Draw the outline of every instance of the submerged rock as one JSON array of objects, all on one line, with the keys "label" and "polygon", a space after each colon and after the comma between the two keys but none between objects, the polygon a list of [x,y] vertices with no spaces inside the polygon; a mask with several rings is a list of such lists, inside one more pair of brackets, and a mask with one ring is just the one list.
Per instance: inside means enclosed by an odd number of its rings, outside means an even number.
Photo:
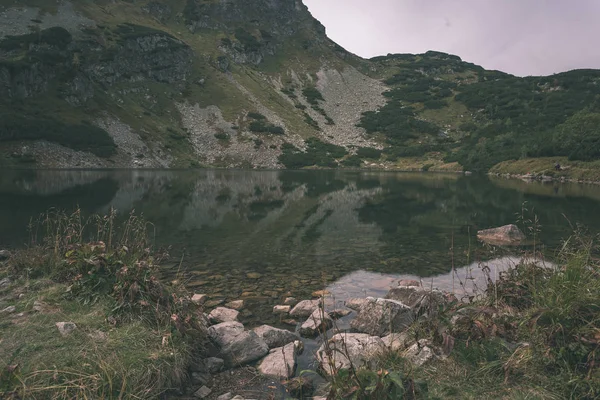
[{"label": "submerged rock", "polygon": [[414,317],[412,309],[401,302],[388,299],[376,298],[367,298],[365,303],[360,309],[356,318],[351,321],[351,326],[354,331],[381,337],[393,333],[402,332],[408,328],[413,321]]},{"label": "submerged rock", "polygon": [[237,301],[232,301],[228,303],[225,304],[225,307],[239,311],[243,309],[245,304],[244,305],[244,300],[235,300]]},{"label": "submerged rock", "polygon": [[208,330],[209,336],[220,347],[221,355],[228,366],[232,366],[243,365],[259,359],[266,355],[269,351],[268,346],[262,338],[252,331],[246,331],[241,323],[237,322],[226,322],[212,326]]},{"label": "submerged rock", "polygon": [[329,316],[334,319],[337,319],[342,318],[350,314],[353,311],[346,309],[335,309],[333,310],[328,312]]},{"label": "submerged rock", "polygon": [[501,227],[482,230],[478,231],[477,236],[482,241],[494,245],[519,245],[525,238],[525,236],[521,230],[514,224],[510,224]]},{"label": "submerged rock", "polygon": [[367,298],[352,298],[345,301],[345,306],[355,311],[359,311],[362,306],[367,302]]},{"label": "submerged rock", "polygon": [[316,336],[320,332],[324,332],[333,326],[333,320],[327,313],[320,309],[316,309],[301,326],[299,331],[302,336],[308,337],[312,337]]},{"label": "submerged rock", "polygon": [[287,305],[276,305],[275,307],[274,305],[273,312],[275,314],[286,314],[290,312],[291,308],[291,306]]},{"label": "submerged rock", "polygon": [[263,325],[258,327],[253,330],[258,336],[262,338],[269,347],[270,348],[275,348],[284,346],[298,339],[297,335],[289,331],[282,329],[275,328],[268,325]]},{"label": "submerged rock", "polygon": [[364,366],[369,366],[375,358],[385,347],[384,343],[380,337],[361,333],[340,333],[335,335],[329,340],[327,345],[323,344],[319,349],[316,356],[321,368],[323,372],[329,375],[341,369],[349,369],[352,364],[357,369]]},{"label": "submerged rock", "polygon": [[207,298],[207,295],[205,294],[194,294],[191,299],[192,302],[200,306],[201,305],[202,305],[206,302]]},{"label": "submerged rock", "polygon": [[287,379],[291,377],[295,374],[297,359],[296,347],[294,343],[290,343],[285,346],[272,349],[268,355],[258,364],[258,370],[264,375],[277,378],[282,378]]}]

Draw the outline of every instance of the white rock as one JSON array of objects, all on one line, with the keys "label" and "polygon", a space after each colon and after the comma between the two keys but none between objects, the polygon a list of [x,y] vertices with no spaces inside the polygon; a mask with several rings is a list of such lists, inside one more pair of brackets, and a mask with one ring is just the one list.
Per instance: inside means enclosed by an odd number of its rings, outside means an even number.
[{"label": "white rock", "polygon": [[408,335],[405,333],[393,333],[389,335],[382,338],[384,345],[390,350],[395,352],[396,351],[401,350],[405,348],[408,340]]},{"label": "white rock", "polygon": [[218,307],[212,311],[208,316],[208,318],[212,323],[217,324],[224,322],[238,321],[237,320],[239,312],[235,310],[223,307]]},{"label": "white rock", "polygon": [[14,306],[9,306],[0,311],[0,315],[5,314],[11,314],[15,312],[16,311],[16,307]]},{"label": "white rock", "polygon": [[263,325],[253,329],[256,334],[264,340],[271,349],[273,348],[282,347],[298,339],[297,335],[287,330],[275,328],[268,325]]},{"label": "white rock", "polygon": [[237,322],[225,322],[220,324],[212,326],[208,329],[209,336],[220,348],[222,356],[228,366],[234,366],[243,365],[259,359],[265,356],[269,350],[267,344],[254,331],[246,331],[241,323]]},{"label": "white rock", "polygon": [[11,282],[10,278],[7,277],[0,280],[0,288],[7,286],[9,286]]},{"label": "white rock", "polygon": [[[317,358],[323,371],[328,375],[340,369],[349,369],[352,364],[356,369],[366,366],[370,366],[371,362],[382,352],[385,346],[381,338],[367,334],[355,333],[340,333],[335,335],[329,340],[328,345],[331,350],[331,360],[327,353],[325,344],[323,344],[317,352]],[[336,368],[331,368],[333,364]]]},{"label": "white rock", "polygon": [[329,315],[321,309],[317,308],[308,318],[301,326],[299,331],[302,336],[308,337],[312,337],[316,335],[321,332],[324,332],[329,329],[333,325],[333,321]]},{"label": "white rock", "polygon": [[366,333],[379,337],[394,333],[402,332],[408,328],[414,320],[414,315],[412,309],[406,305],[398,301],[379,298],[367,298],[367,302],[363,304],[358,314],[351,322],[351,328],[357,332]]},{"label": "white rock", "polygon": [[56,325],[58,329],[62,336],[66,336],[73,332],[77,327],[75,323],[71,322],[58,322],[54,325]]},{"label": "white rock", "polygon": [[226,393],[217,397],[217,400],[231,400],[233,398],[233,394],[229,392],[230,393]]},{"label": "white rock", "polygon": [[275,314],[286,314],[290,312],[291,306],[287,305],[276,305],[275,307],[274,305],[273,312]]},{"label": "white rock", "polygon": [[296,364],[297,359],[296,352],[296,347],[293,342],[286,345],[286,346],[273,349],[270,352],[258,365],[258,369],[262,374],[270,377],[287,379],[291,377],[295,374]]},{"label": "white rock", "polygon": [[295,305],[297,303],[297,299],[293,297],[287,297],[284,302],[285,305]]},{"label": "white rock", "polygon": [[294,317],[307,317],[311,315],[314,311],[318,309],[321,303],[321,299],[317,299],[313,300],[305,300],[301,301],[290,311],[290,315]]},{"label": "white rock", "polygon": [[423,339],[409,347],[404,353],[404,357],[416,366],[421,366],[426,363],[436,358],[436,355],[430,342],[425,339]]}]

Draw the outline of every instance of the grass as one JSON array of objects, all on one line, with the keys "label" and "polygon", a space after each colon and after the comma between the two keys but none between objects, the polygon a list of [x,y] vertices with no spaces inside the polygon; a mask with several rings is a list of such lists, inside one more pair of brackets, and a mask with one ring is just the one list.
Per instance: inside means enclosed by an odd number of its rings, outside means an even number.
[{"label": "grass", "polygon": [[[527,158],[519,160],[513,160],[501,162],[490,169],[490,173],[495,174],[526,175],[524,174],[544,175],[559,179],[562,178],[574,180],[593,181],[600,181],[600,161],[594,161],[589,162],[581,161],[570,161],[565,157],[547,157],[543,158]],[[555,171],[555,163],[561,164],[561,171]]]},{"label": "grass", "polygon": [[[149,224],[142,218],[133,214],[120,220],[114,212],[84,219],[78,210],[72,214],[52,211],[42,216],[36,224],[32,224],[32,244],[29,248],[15,252],[9,261],[0,267],[0,277],[8,276],[12,281],[10,285],[0,290],[0,303],[15,306],[16,310],[0,323],[0,395],[34,399],[91,398],[119,399],[156,398],[173,390],[180,390],[187,380],[189,366],[199,357],[205,335],[204,327],[197,318],[197,310],[183,289],[162,283],[148,233]],[[66,336],[60,335],[56,322],[74,322],[78,328]]]}]

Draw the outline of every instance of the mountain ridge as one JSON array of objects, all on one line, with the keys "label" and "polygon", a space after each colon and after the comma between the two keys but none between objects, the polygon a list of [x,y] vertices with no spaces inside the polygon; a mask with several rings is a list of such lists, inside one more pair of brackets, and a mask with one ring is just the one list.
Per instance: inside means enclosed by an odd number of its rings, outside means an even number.
[{"label": "mountain ridge", "polygon": [[1,165],[24,167],[138,167],[185,168],[206,166],[248,168],[362,167],[393,169],[485,170],[502,161],[526,157],[559,156],[587,160],[600,156],[595,131],[585,135],[588,144],[584,153],[563,131],[589,125],[598,108],[600,73],[595,70],[577,70],[546,77],[519,78],[462,61],[461,57],[433,51],[418,55],[396,54],[364,59],[346,51],[327,37],[325,29],[299,0],[218,1],[214,0],[139,1],[64,1],[52,5],[40,0],[0,0],[0,154]]}]

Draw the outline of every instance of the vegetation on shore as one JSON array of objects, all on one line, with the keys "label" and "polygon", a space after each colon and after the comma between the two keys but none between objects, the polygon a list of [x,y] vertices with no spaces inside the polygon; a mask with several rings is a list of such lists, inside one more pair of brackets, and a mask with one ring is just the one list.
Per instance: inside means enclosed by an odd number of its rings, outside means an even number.
[{"label": "vegetation on shore", "polygon": [[[201,323],[199,311],[183,288],[162,283],[157,266],[160,259],[166,255],[153,253],[148,233],[149,224],[141,217],[131,213],[120,225],[114,210],[104,216],[93,216],[87,220],[77,211],[70,215],[60,212],[49,212],[32,226],[32,243],[29,248],[16,251],[9,260],[0,266],[0,279],[8,278],[0,288],[0,303],[9,303],[15,307],[0,323],[0,397],[41,399],[84,398],[123,399],[132,398],[155,398],[170,391],[180,391],[187,379],[189,367],[198,359],[205,340],[205,326]],[[75,323],[76,329],[63,335],[57,327],[58,322]]]},{"label": "vegetation on shore", "polygon": [[[556,264],[546,264],[538,254],[531,254],[515,267],[503,273],[495,281],[488,268],[488,286],[485,290],[447,304],[433,318],[421,317],[407,333],[410,341],[435,345],[441,351],[438,359],[418,367],[403,357],[403,350],[384,351],[370,367],[354,366],[349,370],[340,370],[332,379],[330,397],[338,399],[597,399],[600,395],[600,268],[598,240],[578,231],[564,242],[556,257]],[[460,282],[465,288],[468,282]]]}]

